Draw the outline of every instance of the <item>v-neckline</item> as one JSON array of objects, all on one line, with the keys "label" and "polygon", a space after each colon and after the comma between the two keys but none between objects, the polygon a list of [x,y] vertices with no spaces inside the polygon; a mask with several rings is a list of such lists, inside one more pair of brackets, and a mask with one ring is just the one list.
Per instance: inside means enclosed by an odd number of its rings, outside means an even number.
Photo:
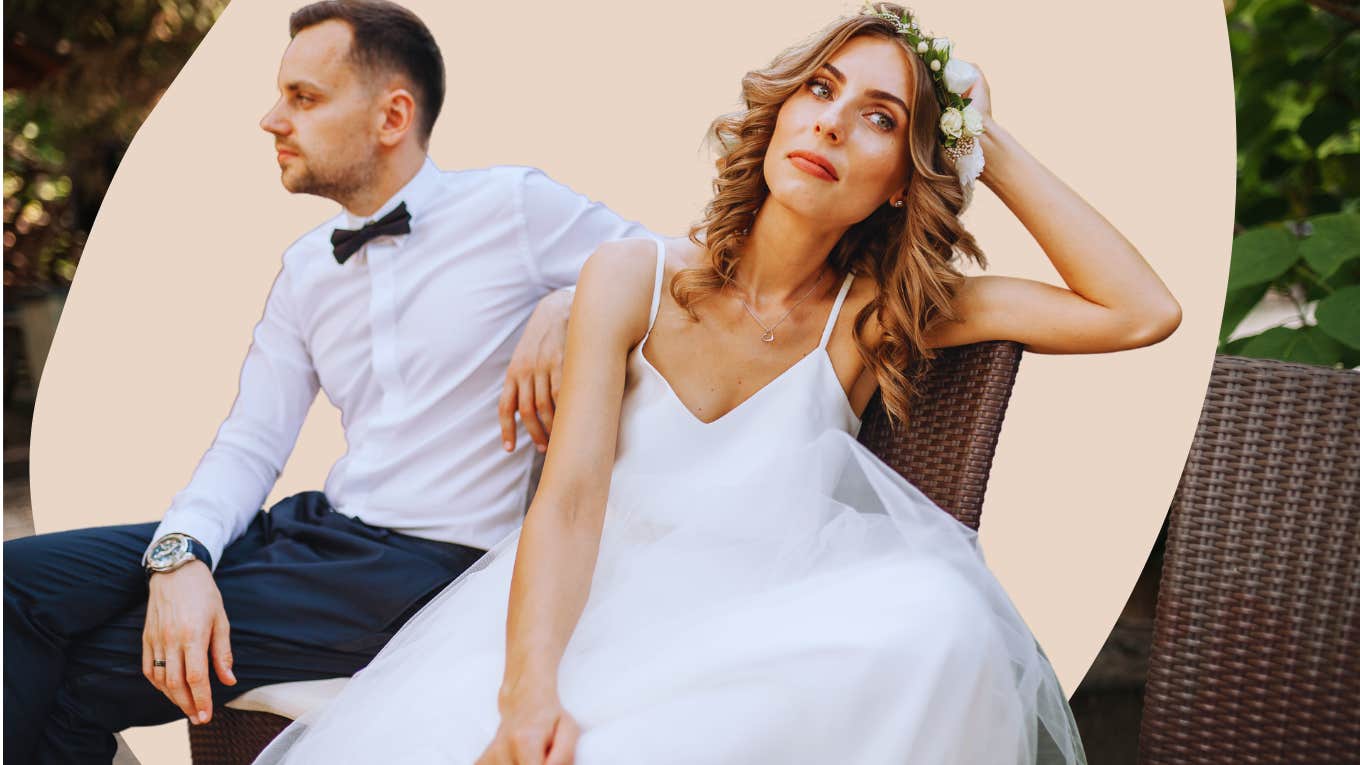
[{"label": "v-neckline", "polygon": [[644,336],[635,349],[642,362],[662,382],[670,397],[686,414],[692,421],[703,427],[715,426],[732,416],[765,391],[792,373],[811,357],[818,355],[822,357],[839,393],[838,397],[856,423],[862,423],[861,417],[854,411],[849,395],[840,383],[830,356],[827,346],[853,276],[847,273],[824,325],[822,336],[816,348],[805,354],[729,410],[713,420],[703,421],[678,394],[668,378],[660,372],[645,354],[645,348],[654,328],[660,306],[660,297],[664,282],[665,250],[663,241],[657,237],[658,263],[649,326]]},{"label": "v-neckline", "polygon": [[[809,359],[820,354],[830,366],[830,356],[821,345],[801,357],[777,375],[730,409],[715,419],[707,421],[701,419],[690,406],[685,403],[675,390],[669,379],[662,374],[646,356],[644,350],[651,333],[650,330],[636,349],[643,364],[659,379],[670,395],[671,399],[689,416],[692,421],[703,427],[714,426],[733,415],[774,385],[787,376]],[[851,415],[859,419],[851,408]],[[849,408],[848,397],[846,403]]]}]

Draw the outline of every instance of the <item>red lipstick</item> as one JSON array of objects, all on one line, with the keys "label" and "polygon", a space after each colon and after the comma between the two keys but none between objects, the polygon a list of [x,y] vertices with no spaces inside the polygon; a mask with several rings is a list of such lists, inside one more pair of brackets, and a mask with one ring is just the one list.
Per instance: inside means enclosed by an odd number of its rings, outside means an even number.
[{"label": "red lipstick", "polygon": [[799,150],[788,153],[788,158],[795,166],[813,176],[834,182],[839,180],[838,174],[830,161],[818,154],[811,152]]}]

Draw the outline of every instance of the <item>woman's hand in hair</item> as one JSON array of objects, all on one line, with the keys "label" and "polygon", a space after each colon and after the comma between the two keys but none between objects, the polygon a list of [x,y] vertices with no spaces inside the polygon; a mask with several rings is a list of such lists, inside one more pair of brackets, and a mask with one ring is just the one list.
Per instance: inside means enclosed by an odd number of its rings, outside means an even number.
[{"label": "woman's hand in hair", "polygon": [[963,93],[963,97],[972,99],[971,105],[981,113],[985,120],[990,120],[992,116],[990,94],[990,89],[985,76],[979,67],[978,71],[979,75],[977,81]]}]

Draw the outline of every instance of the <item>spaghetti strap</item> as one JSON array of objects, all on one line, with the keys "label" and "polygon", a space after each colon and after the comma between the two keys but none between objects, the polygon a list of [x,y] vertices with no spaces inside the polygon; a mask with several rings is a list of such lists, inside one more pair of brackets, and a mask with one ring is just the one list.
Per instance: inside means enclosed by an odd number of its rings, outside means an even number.
[{"label": "spaghetti strap", "polygon": [[853,278],[853,274],[847,274],[829,316],[820,342],[818,348],[823,349],[826,347],[838,317],[840,311],[847,296]]},{"label": "spaghetti strap", "polygon": [[658,237],[654,237],[657,249],[657,258],[656,271],[648,325],[647,334],[648,336],[659,312],[661,293],[664,280],[665,260],[665,248],[662,239]]}]

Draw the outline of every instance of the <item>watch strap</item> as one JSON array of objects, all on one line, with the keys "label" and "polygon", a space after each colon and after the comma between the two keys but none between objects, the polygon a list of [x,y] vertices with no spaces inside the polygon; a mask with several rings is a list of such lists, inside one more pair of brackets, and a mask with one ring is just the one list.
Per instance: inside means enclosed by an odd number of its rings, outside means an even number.
[{"label": "watch strap", "polygon": [[[212,557],[207,547],[195,538],[187,534],[176,532],[177,536],[182,536],[188,540],[188,551],[193,557],[192,559],[201,560],[208,566],[210,571],[214,570]],[[142,564],[145,576],[149,579],[153,574],[161,572],[152,568],[149,561],[149,553],[165,536],[154,541],[142,558]]]}]

